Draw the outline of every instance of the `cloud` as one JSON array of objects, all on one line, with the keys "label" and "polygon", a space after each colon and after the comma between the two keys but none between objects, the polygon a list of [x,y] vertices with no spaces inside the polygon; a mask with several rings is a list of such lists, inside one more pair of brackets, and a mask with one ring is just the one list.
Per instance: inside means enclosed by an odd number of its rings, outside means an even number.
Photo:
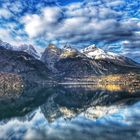
[{"label": "cloud", "polygon": [[110,51],[115,52],[113,51],[117,52],[117,53],[130,58],[136,61],[136,62],[140,62],[140,41],[138,40],[134,41],[126,40],[124,41],[122,41],[111,44],[110,45],[108,44],[103,47],[106,51]]},{"label": "cloud", "polygon": [[111,7],[123,5],[126,3],[122,0],[118,0],[116,1],[112,1],[107,4],[109,6],[113,6]]},{"label": "cloud", "polygon": [[12,42],[12,37],[11,39],[10,31],[0,28],[0,39],[5,40],[7,40],[7,42]]},{"label": "cloud", "polygon": [[24,16],[23,23],[26,23],[25,28],[25,30],[29,36],[30,37],[34,37],[38,36],[41,32],[43,32],[44,29],[41,27],[43,27],[44,21],[41,22],[41,17],[40,17],[37,15],[29,15],[25,17]]},{"label": "cloud", "polygon": [[[96,6],[95,3],[91,2],[86,4],[80,3],[72,4],[59,8],[61,7],[47,7],[41,10],[41,13],[34,15],[27,15],[23,18],[23,22],[25,27],[25,30],[29,36],[30,37],[32,38],[37,37],[43,37],[49,42],[54,40],[58,40],[63,42],[78,43],[76,44],[83,42],[83,46],[84,44],[84,40],[87,45],[87,42],[98,42],[102,41],[103,42],[108,43],[116,41],[124,40],[127,38],[134,39],[134,35],[133,35],[136,30],[138,30],[138,23],[131,21],[126,21],[118,20],[118,17],[119,18],[124,14],[123,11],[116,11],[104,5]],[[118,5],[123,1],[115,1],[117,2],[112,2],[111,6],[114,5]]]},{"label": "cloud", "polygon": [[[22,1],[18,1],[11,3],[7,0],[2,4],[2,9],[6,10],[4,13],[0,12],[0,17],[6,17],[4,19],[0,20],[1,28],[6,30],[10,33],[11,39],[14,43],[21,42],[33,42],[33,44],[38,45],[43,48],[47,46],[48,43],[55,42],[59,47],[63,46],[67,41],[71,44],[76,47],[84,47],[93,43],[100,47],[109,46],[114,43],[123,41],[127,40],[133,44],[140,38],[140,33],[139,35],[140,27],[140,18],[139,11],[140,3],[137,1],[115,0],[95,0],[97,1],[89,0],[85,0],[82,2],[75,2],[67,4],[59,5],[59,0],[52,0],[46,1],[42,0],[38,1],[33,1],[29,0],[28,2]],[[119,47],[124,51],[127,51],[128,46],[121,47],[122,43]],[[13,23],[17,24],[10,28],[10,24],[14,24]],[[6,15],[6,11],[11,13],[7,14]],[[136,43],[137,48],[140,48]],[[113,51],[117,49],[112,49]]]},{"label": "cloud", "polygon": [[1,8],[0,11],[0,18],[6,18],[6,19],[11,17],[12,15],[12,13],[8,10],[4,8]]},{"label": "cloud", "polygon": [[25,25],[25,30],[29,36],[30,37],[32,38],[37,37],[42,34],[44,34],[44,33],[48,27],[51,27],[52,28],[59,19],[60,13],[60,9],[57,7],[47,7],[43,9],[42,8],[41,15],[34,14],[32,15],[27,15],[24,17],[23,17],[22,21]]}]

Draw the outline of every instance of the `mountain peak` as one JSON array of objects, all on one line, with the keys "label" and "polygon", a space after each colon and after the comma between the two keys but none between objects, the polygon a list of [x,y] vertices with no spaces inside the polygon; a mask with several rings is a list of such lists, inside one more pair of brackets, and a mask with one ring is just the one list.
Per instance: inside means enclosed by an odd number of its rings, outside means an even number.
[{"label": "mountain peak", "polygon": [[57,49],[56,45],[52,44],[49,44],[47,48],[50,49]]},{"label": "mountain peak", "polygon": [[38,59],[40,58],[38,53],[34,47],[33,45],[29,44],[30,45],[26,44],[23,44],[17,47],[17,51],[22,51],[27,53]]},{"label": "mountain peak", "polygon": [[71,49],[72,48],[70,44],[66,43],[63,48],[64,49]]},{"label": "mountain peak", "polygon": [[80,51],[88,57],[94,59],[104,59],[108,58],[111,59],[115,59],[118,55],[114,53],[110,52],[106,52],[102,49],[98,48],[94,45],[92,45],[90,46],[85,48]]},{"label": "mountain peak", "polygon": [[19,48],[31,50],[31,49],[35,51],[36,51],[33,45],[29,44],[30,45],[26,44],[20,44],[22,45],[18,46]]},{"label": "mountain peak", "polygon": [[77,52],[77,49],[73,48],[70,44],[66,43],[62,49],[65,51],[72,52]]},{"label": "mountain peak", "polygon": [[13,49],[13,46],[10,44],[1,40],[0,41],[0,47],[11,50]]},{"label": "mountain peak", "polygon": [[97,50],[98,49],[100,48],[97,48],[95,44],[94,44],[92,45],[91,45],[81,50],[81,52],[86,53]]},{"label": "mountain peak", "polygon": [[0,41],[0,48],[4,48],[10,50],[16,51],[20,51],[28,53],[28,54],[33,56],[34,58],[39,59],[40,57],[34,46],[30,44],[22,44],[18,46],[14,46],[9,43],[5,42],[1,40]]},{"label": "mountain peak", "polygon": [[122,56],[115,54],[116,53],[107,52],[99,48],[98,48],[94,45],[92,45],[80,51],[74,48],[73,48],[68,44],[67,44],[62,48],[58,48],[54,45],[49,45],[44,52],[41,58],[42,61],[48,66],[49,70],[56,74],[65,76],[70,77],[76,77],[96,75],[102,75],[112,73],[110,74],[114,73],[113,74],[126,72],[126,67],[127,69],[127,71],[133,69],[134,71],[136,67],[137,69],[137,65],[131,60]]}]

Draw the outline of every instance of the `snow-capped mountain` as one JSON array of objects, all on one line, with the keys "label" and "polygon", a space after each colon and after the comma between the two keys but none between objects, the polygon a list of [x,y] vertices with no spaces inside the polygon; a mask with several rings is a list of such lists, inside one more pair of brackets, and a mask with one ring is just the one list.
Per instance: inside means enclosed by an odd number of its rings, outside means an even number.
[{"label": "snow-capped mountain", "polygon": [[126,73],[132,71],[138,71],[138,70],[140,67],[140,65],[135,62],[132,60],[126,57],[121,56],[114,53],[108,52],[106,52],[103,50],[94,46],[91,46],[86,48],[82,50],[78,50],[68,45],[69,46],[65,46],[61,49],[57,47],[54,45],[49,45],[44,52],[41,58],[42,61],[47,65],[50,70],[51,71],[57,73],[60,78],[60,75],[66,77],[81,77],[99,75],[113,74],[122,73]]},{"label": "snow-capped mountain", "polygon": [[11,50],[13,50],[13,46],[10,44],[6,42],[3,42],[1,39],[0,42],[0,47]]},{"label": "snow-capped mountain", "polygon": [[19,46],[15,46],[10,44],[6,42],[3,42],[1,39],[0,42],[0,47],[10,50],[17,51],[22,51],[27,53],[34,57],[34,58],[39,59],[40,59],[39,53],[37,52],[33,45],[29,45],[25,44]]},{"label": "snow-capped mountain", "polygon": [[117,64],[118,63],[120,65],[128,65],[135,66],[138,64],[132,60],[131,59],[118,54],[112,52],[108,52],[96,47],[95,45],[91,45],[91,46],[85,48],[79,51],[82,51],[80,52],[84,54],[89,58],[96,60],[108,60],[113,62]]},{"label": "snow-capped mountain", "polygon": [[26,52],[27,53],[34,57],[34,58],[39,59],[40,57],[38,53],[35,49],[33,45],[29,45],[25,44],[19,46],[14,50]]},{"label": "snow-capped mountain", "polygon": [[71,45],[67,43],[68,44],[64,45],[65,46],[61,49],[64,51],[75,52],[77,52],[77,49],[71,47]]},{"label": "snow-capped mountain", "polygon": [[120,55],[117,55],[117,54],[110,52],[105,52],[105,51],[101,49],[96,47],[95,45],[91,45],[91,46],[85,48],[80,51],[86,55],[86,56],[90,58],[98,60],[96,59],[106,59],[106,58],[110,59],[114,59]]}]

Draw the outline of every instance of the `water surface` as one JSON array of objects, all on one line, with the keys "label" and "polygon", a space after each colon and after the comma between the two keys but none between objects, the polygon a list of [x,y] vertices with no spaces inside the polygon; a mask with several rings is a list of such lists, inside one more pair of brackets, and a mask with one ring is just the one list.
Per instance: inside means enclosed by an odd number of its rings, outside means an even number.
[{"label": "water surface", "polygon": [[138,89],[136,91],[126,90],[118,90],[114,87],[105,89],[97,89],[92,85],[63,85],[55,86],[56,85],[49,86],[51,85],[44,87],[32,87],[25,89],[19,94],[13,94],[14,96],[12,98],[6,95],[1,98],[0,103],[0,112],[1,110],[0,119],[0,139],[18,140],[27,139],[36,139],[59,140],[74,140],[72,139],[81,140],[91,140],[95,139],[101,140],[108,139],[119,140],[123,139],[134,140],[140,140],[140,99],[140,93]]}]

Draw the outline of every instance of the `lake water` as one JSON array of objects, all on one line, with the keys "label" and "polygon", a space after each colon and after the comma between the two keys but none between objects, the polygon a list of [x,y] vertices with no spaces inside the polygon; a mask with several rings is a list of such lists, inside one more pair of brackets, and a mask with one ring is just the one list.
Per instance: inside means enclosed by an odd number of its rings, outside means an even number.
[{"label": "lake water", "polygon": [[100,90],[95,88],[91,85],[68,85],[62,86],[35,87],[31,87],[30,89],[26,89],[19,94],[17,94],[12,97],[8,94],[4,94],[0,101],[0,139],[17,140],[35,139],[40,140],[44,139],[49,140],[106,140],[110,139],[117,140],[140,140],[140,94],[139,90],[135,91],[131,90],[122,90],[115,88],[104,90]]}]

